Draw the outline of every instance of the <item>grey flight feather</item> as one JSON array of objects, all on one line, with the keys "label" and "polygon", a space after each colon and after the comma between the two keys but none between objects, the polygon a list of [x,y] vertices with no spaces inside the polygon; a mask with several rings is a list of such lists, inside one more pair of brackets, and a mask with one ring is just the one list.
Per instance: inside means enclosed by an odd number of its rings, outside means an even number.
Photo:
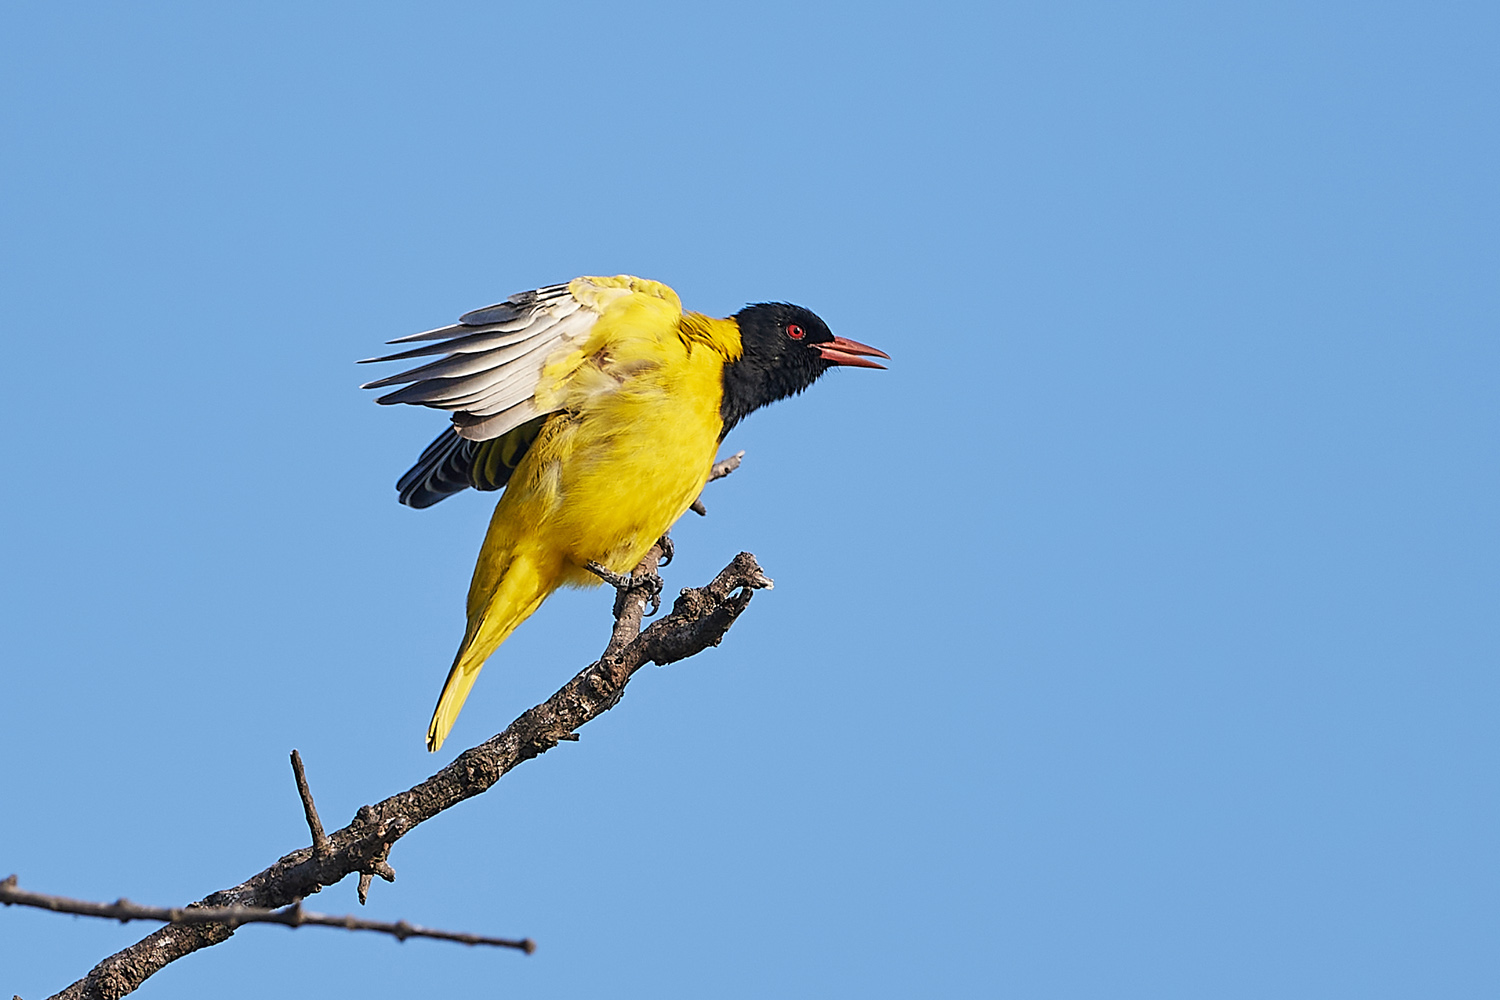
[{"label": "grey flight feather", "polygon": [[568,295],[568,283],[563,283],[545,287],[535,290],[518,293],[509,297],[505,302],[471,311],[460,317],[460,323],[467,325],[484,325],[508,320],[540,304]]},{"label": "grey flight feather", "polygon": [[[374,362],[397,361],[442,354],[441,358],[368,383],[363,388],[375,389],[404,386],[377,398],[377,403],[422,405],[453,411],[454,430],[463,439],[476,441],[498,436],[539,415],[533,400],[542,371],[550,358],[585,341],[599,314],[573,298],[567,283],[513,295],[507,301],[464,314],[459,323],[391,340],[392,344],[426,341],[435,342],[370,360]],[[436,456],[426,456],[419,466],[430,460],[443,464]]]},{"label": "grey flight feather", "polygon": [[376,388],[424,379],[457,378],[476,374],[494,369],[545,344],[539,345],[530,343],[537,333],[531,333],[503,346],[480,351],[457,351],[442,359],[399,374],[365,384],[362,388]]},{"label": "grey flight feather", "polygon": [[[513,343],[527,338],[529,326],[518,330],[504,329],[500,326],[480,327],[476,332],[469,332],[442,343],[429,344],[406,351],[360,360],[360,364],[405,360],[435,354],[450,352],[473,353]],[[451,327],[446,329],[462,332],[471,329],[466,327]]]}]

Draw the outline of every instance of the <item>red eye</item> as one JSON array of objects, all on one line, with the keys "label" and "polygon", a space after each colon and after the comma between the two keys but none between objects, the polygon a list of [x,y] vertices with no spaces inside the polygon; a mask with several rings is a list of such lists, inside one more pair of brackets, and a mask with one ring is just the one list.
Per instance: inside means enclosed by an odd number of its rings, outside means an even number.
[{"label": "red eye", "polygon": [[805,336],[805,331],[800,325],[794,324],[788,324],[785,329],[788,336],[795,340],[802,340]]}]

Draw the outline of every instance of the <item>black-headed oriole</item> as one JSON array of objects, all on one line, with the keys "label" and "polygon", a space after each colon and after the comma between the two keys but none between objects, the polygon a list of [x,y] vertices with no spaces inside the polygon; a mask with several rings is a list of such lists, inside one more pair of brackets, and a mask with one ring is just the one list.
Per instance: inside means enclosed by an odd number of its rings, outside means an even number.
[{"label": "black-headed oriole", "polygon": [[884,367],[869,359],[884,352],[832,334],[820,318],[805,308],[783,303],[752,304],[726,320],[683,310],[677,293],[660,282],[624,276],[587,277],[515,295],[505,302],[465,314],[457,324],[397,339],[389,343],[433,342],[371,361],[444,355],[434,362],[365,385],[365,389],[403,385],[376,402],[417,404],[453,411],[452,422],[397,484],[402,504],[424,508],[464,489],[505,490],[492,516],[468,592],[466,630],[426,734],[429,751],[440,748],[485,660],[557,587],[600,583],[590,562],[616,574],[628,574],[701,493],[720,441],[747,413],[801,391],[833,366]]}]

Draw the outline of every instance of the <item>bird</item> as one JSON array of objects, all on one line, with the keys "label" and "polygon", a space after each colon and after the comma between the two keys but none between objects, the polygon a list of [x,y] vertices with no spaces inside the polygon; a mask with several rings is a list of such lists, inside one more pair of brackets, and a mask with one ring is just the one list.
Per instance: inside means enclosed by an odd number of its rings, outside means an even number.
[{"label": "bird", "polygon": [[677,292],[664,283],[628,275],[587,276],[525,292],[461,316],[458,323],[387,341],[422,345],[359,363],[390,362],[442,354],[440,359],[361,386],[366,389],[400,388],[378,397],[376,403],[421,405],[451,412],[451,423],[396,483],[401,504],[424,509],[468,488],[503,492],[494,510],[475,566],[466,603],[466,629],[428,726],[426,747],[435,753],[447,737],[485,661],[560,586],[597,586],[605,577],[619,584],[700,495],[723,437],[751,412],[806,389],[833,367],[885,368],[873,359],[890,357],[876,348],[833,334],[823,320],[806,308],[783,302],[751,303],[726,319],[684,310]]}]

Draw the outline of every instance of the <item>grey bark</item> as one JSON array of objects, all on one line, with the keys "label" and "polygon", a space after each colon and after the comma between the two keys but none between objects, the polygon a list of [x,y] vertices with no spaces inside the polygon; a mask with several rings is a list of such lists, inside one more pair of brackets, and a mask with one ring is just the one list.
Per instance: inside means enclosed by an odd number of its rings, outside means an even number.
[{"label": "grey bark", "polygon": [[[348,825],[326,836],[326,851],[308,847],[292,852],[239,885],[210,894],[194,906],[277,908],[287,906],[359,872],[362,898],[372,876],[395,880],[387,858],[395,842],[427,819],[493,786],[509,770],[576,736],[575,730],[617,704],[633,674],[646,663],[668,664],[717,645],[750,602],[753,590],[772,586],[751,553],[740,553],[705,587],[684,589],[668,615],[640,632],[649,588],[638,585],[620,595],[611,640],[602,658],[584,669],[546,701],[528,710],[495,737],[460,754],[453,762],[416,786],[371,805],[362,806]],[[103,961],[81,979],[55,995],[51,1000],[114,1000],[129,993],[166,965],[195,951],[227,940],[235,932],[228,923],[171,923]],[[653,573],[662,550],[655,546],[641,565]]]}]

